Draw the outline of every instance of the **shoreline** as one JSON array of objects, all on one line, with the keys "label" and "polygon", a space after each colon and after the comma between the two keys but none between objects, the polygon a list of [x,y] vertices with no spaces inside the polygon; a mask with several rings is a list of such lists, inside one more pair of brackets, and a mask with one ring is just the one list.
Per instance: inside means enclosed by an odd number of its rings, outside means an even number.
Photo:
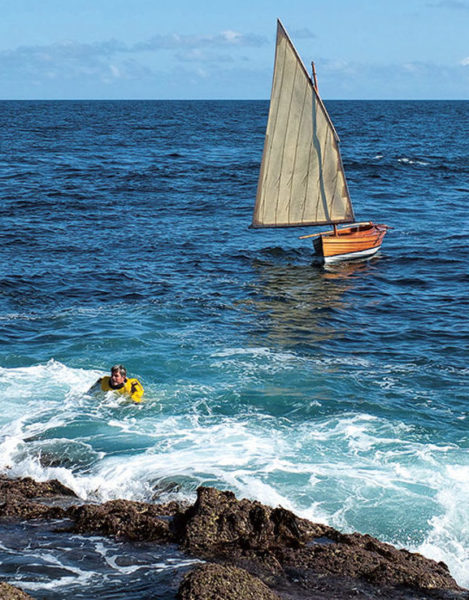
[{"label": "shoreline", "polygon": [[280,507],[272,508],[255,501],[237,499],[233,493],[204,487],[198,489],[196,501],[190,505],[173,501],[166,504],[152,504],[127,500],[114,500],[99,504],[85,504],[69,489],[58,481],[36,482],[30,478],[16,479],[0,476],[0,519],[9,521],[65,519],[71,524],[60,530],[64,535],[73,533],[107,536],[132,542],[146,541],[160,545],[173,544],[189,556],[206,561],[187,574],[179,583],[178,600],[208,600],[217,589],[226,600],[249,598],[276,600],[373,598],[456,600],[469,599],[469,592],[456,583],[445,564],[382,542],[371,536],[357,533],[343,534],[331,527],[310,522]]}]

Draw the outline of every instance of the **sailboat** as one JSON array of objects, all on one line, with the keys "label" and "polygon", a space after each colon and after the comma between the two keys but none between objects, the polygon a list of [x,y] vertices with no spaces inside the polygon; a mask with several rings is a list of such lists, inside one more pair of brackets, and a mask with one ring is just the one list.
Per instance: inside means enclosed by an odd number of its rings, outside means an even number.
[{"label": "sailboat", "polygon": [[[331,230],[301,236],[300,239],[312,238],[316,254],[324,263],[372,257],[379,249],[389,226],[370,222],[356,223],[339,149],[339,139],[329,115],[319,94],[314,64],[310,76],[280,20],[278,20],[273,81],[264,147],[252,224],[251,228],[281,227],[332,226]],[[350,226],[338,228],[341,223]]]}]

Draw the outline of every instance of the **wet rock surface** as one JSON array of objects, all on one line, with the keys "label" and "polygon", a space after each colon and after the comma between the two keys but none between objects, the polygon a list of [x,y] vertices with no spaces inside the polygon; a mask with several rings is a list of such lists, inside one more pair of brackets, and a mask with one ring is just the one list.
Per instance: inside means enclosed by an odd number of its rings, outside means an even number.
[{"label": "wet rock surface", "polygon": [[49,503],[48,500],[57,500],[64,499],[64,503],[72,498],[79,504],[79,500],[74,492],[56,480],[44,482],[37,482],[30,478],[10,479],[4,476],[0,476],[0,516],[24,519],[43,518],[48,519],[65,517],[64,508],[54,502]]},{"label": "wet rock surface", "polygon": [[213,600],[219,598],[225,600],[280,600],[279,596],[272,591],[256,577],[244,570],[236,567],[214,564],[207,564],[197,567],[184,578],[179,588],[177,600]]},{"label": "wet rock surface", "polygon": [[70,530],[76,533],[95,533],[127,539],[133,541],[156,541],[160,543],[170,543],[175,541],[173,529],[173,517],[180,513],[181,507],[176,501],[165,505],[155,505],[139,502],[123,500],[113,500],[100,505],[86,505],[75,508],[71,508],[66,511],[68,517],[74,519],[74,524]]},{"label": "wet rock surface", "polygon": [[284,598],[371,598],[378,597],[401,598],[469,598],[467,592],[460,589],[450,574],[446,565],[426,558],[419,554],[397,549],[370,536],[358,534],[343,534],[330,527],[309,522],[282,508],[271,508],[250,500],[237,500],[231,492],[222,492],[209,488],[199,488],[196,503],[186,511],[184,528],[180,542],[183,548],[207,559],[223,560],[242,567],[259,577]]},{"label": "wet rock surface", "polygon": [[0,600],[32,600],[32,597],[15,587],[4,582],[0,582]]},{"label": "wet rock surface", "polygon": [[[179,594],[180,600],[246,598],[298,600],[307,598],[316,599],[376,598],[469,600],[469,592],[460,588],[451,576],[446,565],[381,542],[369,535],[343,534],[333,528],[307,521],[282,508],[271,508],[254,501],[239,500],[230,492],[224,492],[211,488],[199,488],[196,502],[188,507],[176,502],[161,505],[122,500],[116,500],[100,504],[84,504],[68,489],[57,481],[37,483],[30,479],[14,480],[2,477],[0,481],[0,517],[20,519],[70,519],[68,531],[112,536],[130,540],[153,541],[160,544],[173,543],[191,555],[214,563],[199,567],[184,579]],[[76,505],[69,504],[76,497]]]}]

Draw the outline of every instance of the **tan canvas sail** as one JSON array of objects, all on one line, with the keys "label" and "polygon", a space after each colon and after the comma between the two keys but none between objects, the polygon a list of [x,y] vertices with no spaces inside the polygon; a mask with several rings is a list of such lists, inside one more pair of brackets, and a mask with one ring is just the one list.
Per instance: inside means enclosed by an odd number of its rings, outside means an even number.
[{"label": "tan canvas sail", "polygon": [[354,218],[338,146],[338,138],[327,112],[299,56],[279,20],[277,30],[275,63],[271,98],[264,149],[252,227],[279,227],[315,225],[352,222]]}]

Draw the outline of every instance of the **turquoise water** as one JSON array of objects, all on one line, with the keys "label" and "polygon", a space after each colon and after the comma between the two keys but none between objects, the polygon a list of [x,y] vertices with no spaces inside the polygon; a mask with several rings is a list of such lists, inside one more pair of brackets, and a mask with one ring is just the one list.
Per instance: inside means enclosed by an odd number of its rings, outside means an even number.
[{"label": "turquoise water", "polygon": [[[210,485],[275,506],[280,504],[308,518],[348,531],[357,530],[447,563],[458,582],[469,587],[469,469],[467,411],[468,284],[466,211],[468,195],[469,102],[327,102],[340,136],[345,166],[357,218],[383,222],[393,227],[376,259],[325,268],[313,262],[310,241],[297,239],[308,230],[249,231],[267,112],[266,102],[1,102],[1,141],[0,387],[1,401],[0,464],[3,473],[40,479],[57,478],[83,498],[102,501],[120,497],[139,500],[194,499],[198,485]],[[145,385],[145,404],[128,405],[112,395],[93,397],[86,390],[117,361]]]}]

